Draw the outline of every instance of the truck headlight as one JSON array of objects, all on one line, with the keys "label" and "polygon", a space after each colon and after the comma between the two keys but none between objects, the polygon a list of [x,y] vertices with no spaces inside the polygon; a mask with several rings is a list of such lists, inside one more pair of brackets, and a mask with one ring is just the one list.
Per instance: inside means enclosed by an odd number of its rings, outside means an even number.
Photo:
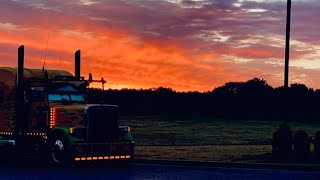
[{"label": "truck headlight", "polygon": [[132,129],[128,126],[119,126],[120,132],[130,132],[131,130]]}]

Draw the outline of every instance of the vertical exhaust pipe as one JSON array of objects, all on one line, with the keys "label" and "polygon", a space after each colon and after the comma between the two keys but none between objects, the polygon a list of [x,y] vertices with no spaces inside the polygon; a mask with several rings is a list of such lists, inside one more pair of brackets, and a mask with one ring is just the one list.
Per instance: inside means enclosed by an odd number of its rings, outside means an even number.
[{"label": "vertical exhaust pipe", "polygon": [[16,112],[16,130],[19,132],[23,131],[26,129],[26,125],[27,125],[24,120],[25,118],[23,117],[24,111],[24,47],[23,45],[18,48],[18,62],[16,88]]},{"label": "vertical exhaust pipe", "polygon": [[77,50],[75,53],[75,75],[76,77],[80,77],[80,50]]}]

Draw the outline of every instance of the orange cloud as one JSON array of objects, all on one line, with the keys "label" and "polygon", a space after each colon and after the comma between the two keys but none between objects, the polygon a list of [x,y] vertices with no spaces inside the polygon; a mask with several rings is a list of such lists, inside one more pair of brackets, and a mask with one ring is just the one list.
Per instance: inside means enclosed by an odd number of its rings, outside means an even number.
[{"label": "orange cloud", "polygon": [[[64,69],[73,72],[73,55],[75,50],[82,49],[82,75],[87,77],[89,72],[92,72],[94,77],[98,80],[102,76],[109,81],[107,87],[114,88],[149,88],[161,86],[170,87],[179,91],[186,91],[193,90],[204,91],[213,89],[215,86],[220,85],[229,80],[233,79],[238,76],[231,71],[224,68],[222,64],[216,61],[220,54],[212,53],[193,53],[193,49],[177,42],[169,41],[163,42],[160,40],[145,41],[138,37],[127,32],[118,30],[95,29],[91,32],[86,32],[82,30],[55,30],[51,32],[44,29],[22,30],[17,29],[8,31],[0,30],[0,36],[5,38],[0,38],[0,44],[12,47],[10,52],[0,53],[1,57],[9,58],[2,60],[2,64],[16,66],[16,49],[21,43],[25,45],[26,66],[37,68],[41,68],[46,55],[46,68],[59,69]],[[48,39],[48,50],[45,56],[46,42]],[[206,59],[216,63],[207,64]],[[217,77],[224,78],[217,80]]]}]

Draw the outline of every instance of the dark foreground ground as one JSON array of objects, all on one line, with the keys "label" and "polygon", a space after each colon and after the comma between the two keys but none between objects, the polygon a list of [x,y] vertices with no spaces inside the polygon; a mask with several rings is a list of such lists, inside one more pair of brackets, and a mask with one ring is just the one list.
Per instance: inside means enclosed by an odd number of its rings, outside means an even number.
[{"label": "dark foreground ground", "polygon": [[92,179],[96,180],[101,179],[193,179],[236,180],[253,180],[257,179],[262,180],[270,179],[281,180],[310,180],[316,180],[320,179],[320,171],[290,170],[282,170],[239,168],[200,167],[194,166],[168,165],[134,163],[125,165],[117,164],[84,164],[73,167],[62,168],[50,167],[43,165],[35,165],[33,161],[19,165],[7,164],[0,164],[0,179],[59,179]]}]

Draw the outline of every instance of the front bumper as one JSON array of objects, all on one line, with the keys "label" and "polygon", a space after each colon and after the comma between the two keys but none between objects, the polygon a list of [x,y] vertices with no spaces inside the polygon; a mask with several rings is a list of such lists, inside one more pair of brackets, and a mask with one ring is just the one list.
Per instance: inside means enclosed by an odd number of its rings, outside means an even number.
[{"label": "front bumper", "polygon": [[88,161],[107,160],[127,160],[134,159],[134,146],[135,146],[134,142],[114,142],[112,143],[77,143],[73,145],[74,152],[74,160],[77,161]]}]

